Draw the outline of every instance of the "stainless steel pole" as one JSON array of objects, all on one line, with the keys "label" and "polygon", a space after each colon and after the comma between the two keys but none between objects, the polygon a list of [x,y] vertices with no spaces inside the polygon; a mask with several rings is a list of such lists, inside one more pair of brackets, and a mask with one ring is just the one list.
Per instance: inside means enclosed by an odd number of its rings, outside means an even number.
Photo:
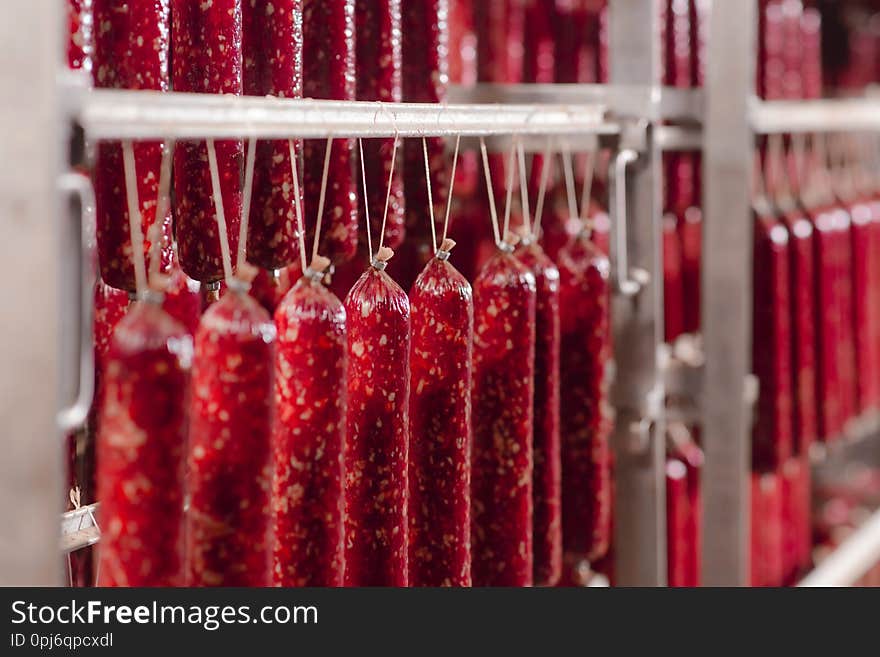
[{"label": "stainless steel pole", "polygon": [[752,259],[753,230],[751,217],[750,188],[754,142],[749,123],[749,102],[753,95],[755,67],[756,0],[741,2],[713,2],[705,89],[704,152],[704,210],[702,280],[702,325],[706,361],[702,400],[702,432],[705,454],[703,474],[703,584],[711,586],[740,586],[749,583],[749,510],[750,410],[744,400],[745,381],[751,367]]}]

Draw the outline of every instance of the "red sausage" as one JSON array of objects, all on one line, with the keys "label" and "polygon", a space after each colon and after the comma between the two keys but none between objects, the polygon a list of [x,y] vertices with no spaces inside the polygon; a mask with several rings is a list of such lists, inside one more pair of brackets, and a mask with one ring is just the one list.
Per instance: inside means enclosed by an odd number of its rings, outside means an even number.
[{"label": "red sausage", "polygon": [[[118,323],[125,315],[129,306],[129,298],[127,293],[109,286],[98,278],[94,288],[93,314],[94,395],[87,426],[87,437],[83,459],[83,468],[81,480],[73,482],[75,459],[70,460],[72,485],[77,484],[81,487],[83,503],[95,502],[95,439],[98,432],[100,410],[103,406],[106,368],[108,354],[114,332]],[[72,457],[76,456],[76,436],[70,436],[70,447],[73,452]]]},{"label": "red sausage", "polygon": [[525,7],[524,51],[522,81],[528,83],[554,83],[555,45],[553,36],[553,17],[555,5],[555,0],[526,0]]},{"label": "red sausage", "polygon": [[184,581],[183,556],[183,479],[187,423],[186,419],[189,371],[192,358],[192,338],[183,327],[153,302],[136,303],[116,327],[108,356],[103,405],[100,410],[97,452],[98,472],[98,497],[101,501],[100,586],[181,586]]},{"label": "red sausage", "polygon": [[790,318],[791,298],[789,276],[789,242],[787,230],[776,219],[764,214],[755,218],[753,325],[753,370],[759,380],[760,392],[756,408],[753,434],[752,461],[757,471],[775,470],[792,454],[792,351]]},{"label": "red sausage", "polygon": [[524,240],[517,252],[517,257],[532,273],[536,280],[535,351],[533,463],[533,517],[534,585],[553,586],[560,580],[562,565],[561,502],[560,393],[560,272],[537,243]]},{"label": "red sausage", "polygon": [[690,541],[689,521],[692,513],[688,492],[687,468],[683,462],[677,459],[669,458],[666,463],[666,502],[668,569],[668,586],[673,587],[684,587],[689,585],[690,561]]},{"label": "red sausage", "polygon": [[838,205],[831,212],[833,217],[835,266],[839,283],[838,293],[840,338],[837,344],[841,387],[842,387],[841,401],[844,423],[858,415],[859,409],[855,333],[855,327],[853,322],[854,292],[854,281],[852,235],[852,220],[848,211]]},{"label": "red sausage", "polygon": [[[448,80],[447,72],[448,16],[447,0],[401,0],[402,30],[402,82],[403,100],[407,102],[442,103],[446,100]],[[422,144],[420,139],[411,139],[404,142],[404,186],[406,201],[406,230],[424,249],[424,262],[430,257],[427,252],[430,235],[429,211]],[[449,184],[444,140],[440,138],[428,138],[429,167],[431,174],[431,186],[438,232],[443,229],[441,225]]]},{"label": "red sausage", "polygon": [[793,400],[794,407],[793,423],[794,453],[807,454],[811,444],[817,439],[815,321],[817,311],[812,286],[814,275],[813,238],[813,226],[800,211],[795,210],[783,215],[782,219],[789,233],[789,278],[792,298],[790,320],[792,346]]},{"label": "red sausage", "polygon": [[449,78],[451,82],[464,85],[473,84],[476,80],[476,39],[473,29],[473,13],[471,0],[448,0],[449,44]]},{"label": "red sausage", "polygon": [[346,317],[342,302],[313,277],[301,277],[274,313],[278,334],[275,374],[276,417],[273,434],[274,476],[272,503],[272,522],[275,539],[273,583],[282,586],[342,586],[344,569],[343,484],[343,453],[345,440],[347,351],[346,346]]},{"label": "red sausage", "polygon": [[611,538],[611,488],[610,411],[607,398],[606,370],[610,352],[609,337],[609,261],[593,243],[581,235],[561,251],[557,260],[560,273],[561,360],[560,366],[562,470],[562,514],[564,551],[576,557],[594,561],[607,554]]},{"label": "red sausage", "polygon": [[752,473],[751,494],[751,586],[776,587],[783,585],[783,558],[782,498],[780,477],[775,471],[765,473]]},{"label": "red sausage", "polygon": [[856,202],[846,208],[852,220],[850,235],[850,245],[852,273],[852,314],[851,319],[854,329],[854,345],[857,361],[861,366],[856,369],[859,413],[877,411],[880,400],[880,373],[874,368],[877,362],[874,324],[876,290],[871,287],[871,278],[872,256],[876,258],[876,254],[872,254],[873,230],[874,232],[872,209],[868,203]]},{"label": "red sausage", "polygon": [[[303,12],[303,96],[310,98],[341,100],[354,100],[356,92],[355,81],[355,0],[302,0]],[[353,140],[338,139],[333,142],[328,175],[319,252],[336,264],[344,263],[355,255],[358,241],[357,227],[358,219],[357,197],[352,165]],[[314,221],[320,192],[326,147],[326,140],[307,140],[304,145],[303,174],[306,216],[310,223],[307,242],[311,244],[315,231]]]},{"label": "red sausage", "polygon": [[448,251],[441,246],[440,254],[428,263],[411,290],[410,413],[409,579],[412,586],[471,586],[470,510],[471,398],[473,331],[473,297],[470,283],[447,261]]},{"label": "red sausage", "polygon": [[384,263],[376,261],[377,267],[370,267],[352,288],[345,301],[349,363],[348,390],[347,443],[345,449],[346,494],[345,549],[345,583],[349,586],[408,586],[408,529],[407,512],[408,490],[410,309],[406,293],[382,270]]},{"label": "red sausage", "polygon": [[[302,0],[245,0],[242,5],[243,90],[246,95],[302,98]],[[288,140],[258,141],[254,169],[254,178],[247,239],[247,257],[249,262],[264,269],[278,270],[292,263],[298,256],[296,235],[295,202]],[[295,141],[295,152],[299,152],[300,142]]]},{"label": "red sausage", "polygon": [[272,316],[278,306],[296,282],[301,277],[301,267],[298,262],[278,270],[259,269],[251,284],[250,293]]},{"label": "red sausage", "polygon": [[67,0],[68,8],[68,35],[67,52],[68,66],[72,69],[81,69],[87,73],[91,73],[92,67],[93,39],[93,31],[92,0]]},{"label": "red sausage", "polygon": [[270,455],[275,327],[268,313],[243,290],[231,289],[205,312],[195,336],[195,353],[193,361],[189,459],[188,566],[188,584],[192,586],[267,586],[270,582],[271,553],[268,514],[271,473]]},{"label": "red sausage", "polygon": [[[400,102],[402,98],[402,71],[401,0],[359,0],[356,4],[356,24],[357,100],[368,101]],[[363,142],[368,199],[361,199],[362,203],[369,202],[372,234],[378,235],[382,225],[394,145],[394,139],[370,139]],[[384,244],[394,250],[403,242],[405,214],[404,190],[397,163],[391,182],[391,191],[386,222]]]},{"label": "red sausage", "polygon": [[683,88],[691,87],[692,77],[692,42],[690,0],[668,0],[668,8],[666,12],[665,39],[665,72],[664,83],[669,86]]},{"label": "red sausage", "polygon": [[473,581],[476,586],[530,586],[533,581],[532,459],[535,344],[536,281],[534,275],[510,253],[500,252],[485,264],[474,283],[473,411],[472,500]]},{"label": "red sausage", "polygon": [[[173,0],[172,42],[173,84],[175,91],[242,95],[242,25],[241,0],[213,0],[210,4],[189,0]],[[220,245],[205,142],[181,142],[176,145],[174,161],[174,213],[180,265],[189,276],[203,283],[220,281],[224,276]],[[217,158],[230,253],[237,252],[242,202],[240,176],[243,158],[243,146],[240,140],[216,141]]]},{"label": "red sausage", "polygon": [[[98,88],[168,90],[169,0],[121,3],[111,0],[94,0],[94,85]],[[97,246],[101,278],[111,287],[135,292],[135,282],[121,146],[119,142],[98,142],[94,177],[97,216],[96,223]],[[150,229],[155,221],[159,175],[163,149],[161,142],[137,142],[134,147],[138,194],[144,237],[144,255],[148,256],[150,249]],[[165,243],[170,245],[171,216],[170,212],[162,220]],[[170,262],[170,248],[163,250],[162,263],[164,270]]]},{"label": "red sausage", "polygon": [[664,325],[665,339],[666,343],[673,343],[684,331],[684,288],[682,270],[682,250],[677,229],[675,216],[666,213],[663,217],[662,230],[663,264],[664,278]]},{"label": "red sausage", "polygon": [[199,282],[187,276],[177,263],[173,263],[165,290],[163,302],[163,309],[173,318],[182,324],[191,335],[195,335],[202,313],[201,286]]},{"label": "red sausage", "polygon": [[837,354],[839,335],[840,314],[838,309],[837,280],[838,275],[834,263],[834,248],[835,240],[833,215],[825,208],[807,209],[814,229],[813,247],[814,263],[814,303],[818,311],[816,324],[816,380],[817,418],[820,439],[827,441],[839,435],[843,428],[843,412],[841,401],[840,367]]},{"label": "red sausage", "polygon": [[599,81],[600,68],[599,57],[599,14],[594,2],[587,0],[572,0],[561,2],[557,0],[554,18],[555,52],[555,83],[594,83]]}]

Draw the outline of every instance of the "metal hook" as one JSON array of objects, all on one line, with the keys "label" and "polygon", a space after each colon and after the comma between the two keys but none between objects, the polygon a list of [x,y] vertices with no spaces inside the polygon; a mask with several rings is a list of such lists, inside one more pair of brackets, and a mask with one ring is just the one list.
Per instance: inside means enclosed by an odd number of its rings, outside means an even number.
[{"label": "metal hook", "polygon": [[627,166],[638,159],[638,153],[632,149],[623,149],[616,154],[609,172],[613,189],[612,220],[613,244],[613,281],[618,293],[627,297],[634,297],[647,282],[649,274],[643,270],[630,271],[628,260],[628,247],[626,170]]}]

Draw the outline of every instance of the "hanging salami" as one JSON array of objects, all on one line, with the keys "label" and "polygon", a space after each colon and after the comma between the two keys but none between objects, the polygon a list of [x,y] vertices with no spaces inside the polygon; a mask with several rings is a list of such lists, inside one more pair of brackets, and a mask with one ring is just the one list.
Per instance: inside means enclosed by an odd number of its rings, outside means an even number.
[{"label": "hanging salami", "polygon": [[792,426],[793,441],[792,453],[805,454],[817,436],[816,401],[815,324],[816,310],[812,284],[814,277],[813,226],[794,200],[785,174],[786,166],[785,156],[781,149],[782,143],[777,136],[771,136],[771,146],[768,150],[768,161],[776,166],[771,168],[768,184],[772,185],[776,208],[781,224],[788,231],[788,272],[791,303],[789,317],[791,348],[793,421]]},{"label": "hanging salami", "polygon": [[408,295],[383,271],[392,253],[384,246],[350,292],[345,302],[349,364],[348,389],[347,441],[345,449],[346,492],[345,551],[345,584],[351,586],[408,586],[408,530],[407,511],[408,489],[410,309]]},{"label": "hanging salami", "polygon": [[792,386],[789,263],[789,243],[787,231],[777,220],[759,208],[755,219],[753,327],[753,369],[761,384],[753,433],[752,461],[759,471],[774,470],[792,454]]},{"label": "hanging salami", "polygon": [[104,387],[104,402],[99,414],[97,495],[101,502],[100,586],[179,586],[183,584],[183,482],[188,380],[192,354],[192,339],[185,329],[154,302],[144,301],[135,304],[118,324],[109,349]]},{"label": "hanging salami", "polygon": [[486,263],[474,282],[474,317],[473,390],[472,521],[473,579],[476,586],[529,586],[533,583],[532,461],[535,337],[536,282],[534,276],[511,252],[510,242],[505,242],[505,247]]},{"label": "hanging salami", "polygon": [[[447,75],[448,17],[447,0],[401,0],[402,30],[402,89],[404,102],[441,103],[446,102],[448,79]],[[426,262],[433,254],[429,251],[428,240],[430,227],[422,146],[419,139],[411,139],[404,142],[404,187],[406,199],[406,230],[418,252],[420,262]],[[428,138],[430,181],[435,208],[442,207],[448,195],[449,182],[445,154],[445,141],[441,138]],[[435,216],[440,217],[440,213],[435,211]]]},{"label": "hanging salami", "polygon": [[[333,3],[322,0],[302,0],[303,12],[303,95],[308,98],[339,100],[354,100],[356,92],[355,79],[355,0],[339,0]],[[311,204],[319,199],[326,148],[331,148],[330,166],[326,188],[327,200],[321,220],[323,224],[319,252],[336,264],[344,263],[355,255],[358,241],[357,229],[358,215],[357,199],[352,164],[353,142],[347,138],[329,141],[307,140],[304,145],[303,166],[303,188],[307,217],[316,216]],[[309,240],[313,239],[317,227],[311,224],[308,228]]]},{"label": "hanging salami", "polygon": [[606,376],[607,363],[610,356],[609,335],[609,260],[583,233],[561,251],[557,260],[560,273],[560,302],[561,354],[565,354],[560,363],[562,472],[562,516],[564,549],[567,555],[592,562],[604,556],[608,549],[611,537],[611,454],[609,440],[611,425]]},{"label": "hanging salami", "polygon": [[[356,2],[357,99],[367,101],[402,102],[402,85],[401,0],[360,1]],[[368,199],[360,199],[362,203],[369,202],[373,224],[369,230],[378,235],[384,219],[385,225],[384,244],[395,250],[402,242],[404,237],[405,212],[402,180],[396,170],[391,179],[390,193],[387,189],[387,182],[396,162],[395,153],[397,139],[369,139],[363,145],[366,167]],[[385,210],[386,199],[388,203],[387,214]]]},{"label": "hanging salami", "polygon": [[[245,0],[242,5],[242,24],[243,90],[246,95],[302,98],[303,33],[302,14],[302,0]],[[267,270],[280,270],[294,261],[297,255],[294,205],[302,200],[294,198],[288,140],[258,141],[253,186],[253,194],[247,238],[248,262]],[[295,153],[299,153],[300,143],[295,142]]]},{"label": "hanging salami", "polygon": [[321,282],[328,260],[319,260],[312,265],[287,294],[275,312],[278,340],[275,373],[276,418],[273,432],[274,478],[272,504],[272,523],[275,538],[273,580],[279,586],[342,586],[344,569],[343,486],[343,453],[345,440],[347,351],[346,344],[346,315],[342,303]]},{"label": "hanging salami", "polygon": [[[210,3],[201,3],[188,0],[172,0],[172,48],[173,84],[175,91],[242,95],[242,15],[241,0],[214,0]],[[216,283],[224,278],[223,264],[207,157],[206,142],[179,142],[175,149],[174,168],[174,219],[180,265],[187,275],[203,283]],[[237,249],[242,204],[240,176],[243,157],[243,146],[240,140],[216,141],[217,155],[230,250],[234,253]]]},{"label": "hanging salami", "polygon": [[472,438],[471,427],[471,399],[473,327],[473,297],[470,283],[447,261],[454,242],[445,239],[436,255],[418,277],[410,293],[411,319],[410,381],[409,544],[410,586],[471,586],[471,536],[470,459]]},{"label": "hanging salami", "polygon": [[814,326],[816,335],[816,362],[815,390],[818,437],[825,442],[839,435],[843,427],[843,417],[840,399],[840,377],[837,350],[840,317],[837,308],[837,273],[834,266],[834,223],[824,199],[817,193],[820,187],[813,171],[808,184],[801,190],[802,202],[813,229],[813,247],[814,273],[812,289],[814,297],[814,306],[817,310]]},{"label": "hanging salami", "polygon": [[191,335],[195,335],[202,313],[202,306],[200,288],[200,283],[186,275],[175,261],[164,288],[163,307],[168,314],[182,324]]},{"label": "hanging salami", "polygon": [[560,398],[560,272],[534,239],[528,236],[521,242],[516,254],[520,262],[530,270],[536,281],[535,348],[534,376],[533,493],[533,517],[534,585],[554,586],[561,576],[562,560],[561,509]]},{"label": "hanging salami", "polygon": [[[168,90],[169,0],[121,4],[112,0],[93,0],[95,26],[93,79],[96,88]],[[102,279],[112,287],[134,293],[136,284],[132,256],[133,250],[129,226],[120,142],[98,142],[94,176],[96,200],[96,229],[99,266]],[[157,189],[163,149],[161,142],[140,142],[134,145],[139,196],[143,201],[139,207],[144,253],[149,253],[151,228],[155,221]],[[171,214],[158,218],[164,229],[159,233],[167,239],[170,235]],[[163,264],[167,267],[170,261],[170,249],[164,249]]]},{"label": "hanging salami", "polygon": [[692,512],[689,500],[687,483],[687,468],[679,459],[668,458],[666,464],[666,510],[668,567],[667,574],[669,587],[681,587],[688,586],[690,566],[690,557],[689,548],[690,544],[689,519]]},{"label": "hanging salami", "polygon": [[267,513],[271,478],[270,461],[270,433],[272,420],[273,360],[275,328],[267,312],[247,293],[237,280],[226,294],[205,312],[195,336],[195,353],[192,372],[192,414],[190,428],[188,543],[188,584],[195,586],[265,586],[269,584],[271,557]]}]

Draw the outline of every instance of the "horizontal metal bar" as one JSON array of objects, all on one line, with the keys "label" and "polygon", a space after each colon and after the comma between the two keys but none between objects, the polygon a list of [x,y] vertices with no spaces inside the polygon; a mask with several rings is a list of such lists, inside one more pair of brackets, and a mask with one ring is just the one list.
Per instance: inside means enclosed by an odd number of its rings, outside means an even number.
[{"label": "horizontal metal bar", "polygon": [[63,553],[69,553],[93,545],[100,540],[100,531],[96,521],[99,504],[95,503],[62,514],[61,525],[61,548]]},{"label": "horizontal metal bar", "polygon": [[646,118],[657,121],[662,120],[692,122],[701,122],[703,111],[703,93],[701,89],[684,89],[668,87],[654,88],[644,85],[572,84],[502,84],[482,83],[475,85],[466,86],[452,85],[449,91],[450,100],[457,103],[534,103],[599,104],[604,106],[617,117],[633,117]]},{"label": "horizontal metal bar", "polygon": [[606,109],[598,104],[563,105],[423,104],[317,100],[140,91],[106,90],[82,90],[78,118],[88,136],[94,139],[134,139],[259,138],[264,139],[342,137],[390,137],[398,134],[403,137],[439,136],[543,135],[572,135],[617,133],[619,126],[606,120]]},{"label": "horizontal metal bar", "polygon": [[880,510],[873,514],[869,520],[847,539],[797,585],[801,587],[841,587],[850,586],[854,584],[880,562]]},{"label": "horizontal metal bar", "polygon": [[655,127],[655,141],[658,147],[664,151],[698,151],[702,150],[703,144],[703,138],[702,129],[698,126],[664,125],[660,125]]},{"label": "horizontal metal bar", "polygon": [[803,101],[763,101],[753,98],[748,109],[752,128],[758,134],[783,133],[880,131],[880,96],[869,97],[815,100]]}]

